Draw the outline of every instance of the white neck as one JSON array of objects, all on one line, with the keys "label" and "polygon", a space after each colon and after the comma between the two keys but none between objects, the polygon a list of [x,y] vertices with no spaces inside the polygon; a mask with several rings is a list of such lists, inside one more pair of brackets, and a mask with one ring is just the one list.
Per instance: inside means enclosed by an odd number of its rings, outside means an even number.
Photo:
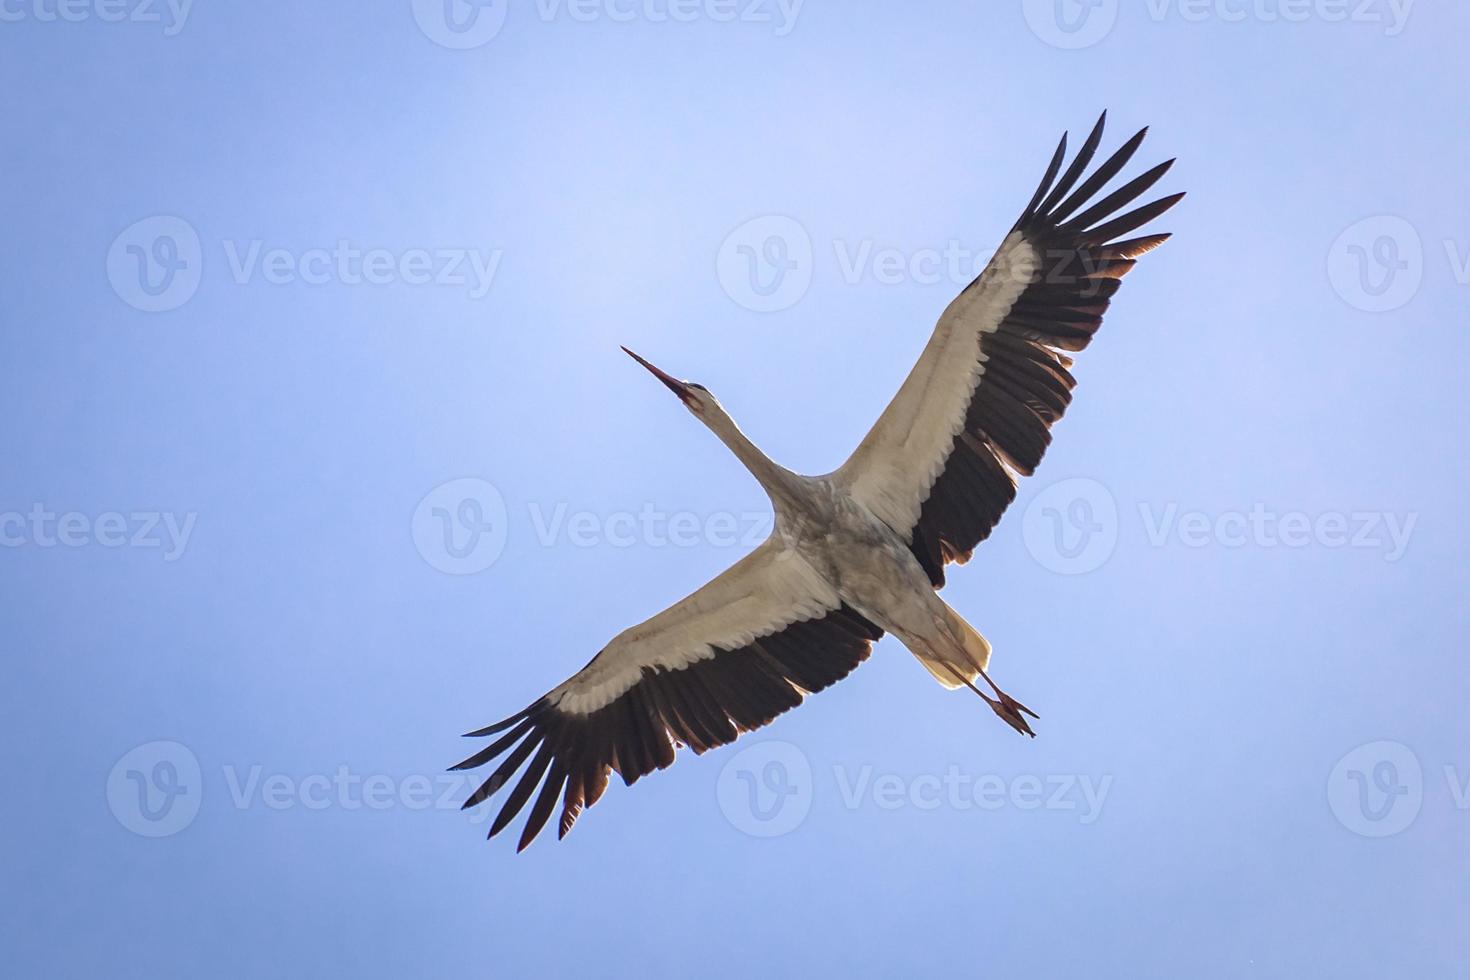
[{"label": "white neck", "polygon": [[802,478],[771,460],[743,433],[727,413],[717,407],[709,407],[699,417],[746,467],[766,491],[774,505],[794,503],[801,497]]}]

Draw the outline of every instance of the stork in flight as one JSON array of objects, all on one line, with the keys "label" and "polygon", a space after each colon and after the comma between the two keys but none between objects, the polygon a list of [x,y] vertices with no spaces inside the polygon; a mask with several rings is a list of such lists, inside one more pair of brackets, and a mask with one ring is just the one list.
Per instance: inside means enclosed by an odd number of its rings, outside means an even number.
[{"label": "stork in flight", "polygon": [[885,632],[893,633],[945,688],[970,687],[1015,731],[1034,736],[1027,719],[1039,717],[989,679],[990,644],[938,595],[947,562],[966,562],[1016,495],[1016,474],[1032,474],[1075,387],[1069,354],[1087,347],[1125,273],[1168,235],[1123,238],[1175,205],[1182,193],[1119,214],[1169,170],[1171,159],[1093,201],[1133,156],[1148,130],[1141,130],[1085,178],[1103,133],[1105,112],[1059,180],[1068,140],[1064,134],[1038,189],[982,274],[952,300],[899,392],[849,459],[836,471],[818,478],[799,475],[774,462],[748,439],[704,386],[676,379],[628,350],[733,452],[765,489],[775,510],[774,531],[764,543],[692,595],[616,637],[581,670],[511,718],[468,734],[500,737],[455,767],[470,770],[509,753],[463,806],[484,803],[521,771],[488,834],[498,835],[536,794],[517,849],[524,849],[544,827],[561,796],[560,837],[602,796],[613,770],[629,785],[647,773],[670,766],[680,745],[702,753],[757,728],[853,671]]}]

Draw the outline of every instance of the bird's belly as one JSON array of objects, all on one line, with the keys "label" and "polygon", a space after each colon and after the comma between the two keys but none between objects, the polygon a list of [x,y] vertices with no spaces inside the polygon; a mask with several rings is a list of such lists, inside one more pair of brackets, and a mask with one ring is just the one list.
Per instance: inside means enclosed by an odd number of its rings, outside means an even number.
[{"label": "bird's belly", "polygon": [[801,542],[800,549],[833,585],[844,601],[885,630],[903,635],[933,618],[930,608],[937,598],[926,573],[908,547],[889,527],[855,503],[848,503],[818,532]]}]

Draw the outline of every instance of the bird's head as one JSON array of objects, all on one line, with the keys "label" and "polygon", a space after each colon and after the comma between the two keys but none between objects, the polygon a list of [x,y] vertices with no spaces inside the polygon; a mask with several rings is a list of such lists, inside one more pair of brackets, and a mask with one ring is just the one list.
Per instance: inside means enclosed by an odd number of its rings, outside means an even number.
[{"label": "bird's head", "polygon": [[673,392],[695,416],[705,420],[722,410],[717,400],[702,384],[676,379],[626,347],[621,349],[644,367]]}]

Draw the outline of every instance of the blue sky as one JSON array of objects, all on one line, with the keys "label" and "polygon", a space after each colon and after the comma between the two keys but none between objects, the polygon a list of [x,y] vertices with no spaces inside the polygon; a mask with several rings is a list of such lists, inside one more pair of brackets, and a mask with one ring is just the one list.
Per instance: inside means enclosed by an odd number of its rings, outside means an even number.
[{"label": "blue sky", "polygon": [[[1470,9],[1454,4],[1262,0],[933,3],[530,2],[472,8],[435,2],[194,4],[3,0],[0,48],[8,121],[0,132],[0,625],[7,643],[3,945],[16,976],[575,975],[1003,973],[1226,977],[1443,975],[1464,970],[1467,714],[1464,396],[1470,212],[1462,190],[1470,139],[1458,119]],[[943,692],[891,638],[851,678],[754,736],[607,795],[563,843],[546,837],[522,855],[457,806],[470,785],[442,772],[469,750],[457,734],[513,712],[583,664],[609,637],[704,582],[758,539],[766,503],[756,483],[618,345],[709,386],[770,455],[804,473],[837,466],[898,387],[940,311],[1025,205],[1061,129],[1083,130],[1110,108],[1109,146],[1151,124],[1139,164],[1180,157],[1163,188],[1191,193],[1160,225],[1176,235],[1129,278],[1096,344],[1079,360],[1077,397],[1040,472],[944,596],[995,643],[994,676],[1041,715],[1036,741],[1018,739],[969,694]]]}]

